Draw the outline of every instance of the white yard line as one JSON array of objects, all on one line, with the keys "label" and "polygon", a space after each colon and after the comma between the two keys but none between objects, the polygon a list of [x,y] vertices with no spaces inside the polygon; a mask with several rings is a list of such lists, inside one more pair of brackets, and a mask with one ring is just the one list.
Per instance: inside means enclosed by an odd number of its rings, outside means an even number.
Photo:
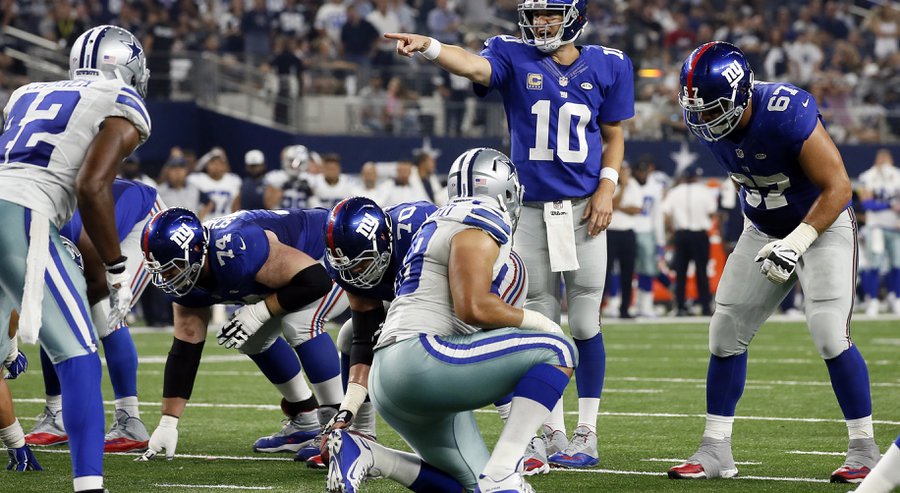
[{"label": "white yard line", "polygon": [[[284,456],[276,457],[264,455],[254,456],[230,456],[177,453],[175,458],[213,460],[253,461],[272,461],[293,462],[293,458]],[[38,447],[34,450],[42,453],[48,453],[69,454],[68,448],[56,448],[52,446],[50,447]],[[137,457],[143,455],[142,453],[108,453],[104,455],[121,456],[130,456]],[[165,459],[161,456],[153,460],[160,461]]]},{"label": "white yard line", "polygon": [[[647,458],[643,459],[639,459],[643,462],[656,462],[679,463],[683,462],[687,459],[667,458]],[[735,461],[735,465],[761,465],[761,462],[753,461]]]},{"label": "white yard line", "polygon": [[809,451],[793,450],[784,452],[788,454],[803,455],[814,455],[835,456],[845,456],[847,452],[837,452],[815,451]]},{"label": "white yard line", "polygon": [[[675,383],[694,384],[698,383],[705,384],[706,380],[703,378],[677,378],[655,377],[606,377],[606,382],[613,381],[635,382],[652,383]],[[824,386],[831,387],[831,383],[824,381],[796,381],[774,380],[747,380],[745,385],[773,385],[796,386]],[[896,388],[900,387],[900,383],[896,382],[873,382],[869,385],[873,387],[883,387]]]},{"label": "white yard line", "polygon": [[[666,473],[645,471],[637,471],[602,469],[554,469],[554,474],[558,472],[568,472],[602,474],[630,475],[653,476],[665,477]],[[738,476],[728,480],[758,480],[771,481],[794,482],[825,483],[829,483],[829,480],[825,479],[811,478],[758,476],[752,475],[744,476]]]},{"label": "white yard line", "polygon": [[237,490],[271,490],[275,488],[268,486],[263,487],[257,486],[226,485],[209,485],[185,484],[155,483],[153,486],[165,488],[181,488],[204,489],[214,489]]}]

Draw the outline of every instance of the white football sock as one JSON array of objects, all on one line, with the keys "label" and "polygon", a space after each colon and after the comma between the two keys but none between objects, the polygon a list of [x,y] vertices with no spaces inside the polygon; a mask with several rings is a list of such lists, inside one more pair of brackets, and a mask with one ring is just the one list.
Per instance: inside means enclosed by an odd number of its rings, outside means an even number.
[{"label": "white football sock", "polygon": [[511,406],[511,401],[504,404],[496,407],[496,409],[501,419],[504,423],[508,420]]},{"label": "white football sock", "polygon": [[342,402],[344,395],[342,383],[340,374],[322,382],[312,384],[317,400],[320,405],[338,405]]},{"label": "white football sock", "polygon": [[578,426],[587,426],[592,432],[596,433],[596,426],[600,402],[600,398],[578,398],[579,415]]},{"label": "white football sock", "polygon": [[279,384],[274,384],[276,388],[287,401],[292,403],[305,401],[313,396],[312,391],[308,385],[302,373],[298,371],[298,374],[286,382]]},{"label": "white football sock", "polygon": [[857,439],[874,438],[874,430],[871,415],[865,417],[851,420],[846,420],[848,431],[849,439]]},{"label": "white football sock", "polygon": [[7,427],[0,429],[0,441],[8,448],[19,448],[25,446],[24,432],[17,418],[12,424]]},{"label": "white football sock", "polygon": [[493,478],[502,478],[514,472],[526,449],[537,429],[544,421],[548,414],[547,408],[542,404],[534,400],[522,397],[514,397],[511,403],[510,415],[487,464],[482,473]]},{"label": "white football sock", "polygon": [[890,493],[895,487],[900,486],[900,450],[894,442],[890,447],[875,467],[870,472],[863,482],[855,491],[855,493]]},{"label": "white football sock", "polygon": [[120,409],[126,412],[129,416],[139,418],[140,416],[138,405],[138,400],[137,396],[130,396],[122,398],[115,399],[115,407],[118,411]]},{"label": "white football sock", "polygon": [[405,487],[411,486],[418,476],[421,468],[421,460],[417,455],[388,448],[374,441],[366,440],[372,451],[374,460],[374,466],[383,476],[391,479],[399,483]]},{"label": "white football sock", "polygon": [[46,395],[46,406],[51,412],[55,414],[62,410],[62,395],[56,395],[54,396],[50,395]]},{"label": "white football sock", "polygon": [[566,431],[566,427],[564,419],[564,410],[563,397],[562,396],[546,419],[543,424],[553,430],[557,430],[562,431],[565,435]]},{"label": "white football sock", "polygon": [[704,431],[703,436],[721,440],[731,437],[734,419],[734,416],[722,416],[710,414],[707,414],[705,431]]},{"label": "white football sock", "polygon": [[374,438],[376,435],[376,416],[372,403],[367,401],[362,403],[357,413],[354,417],[352,422],[351,429],[361,432]]}]

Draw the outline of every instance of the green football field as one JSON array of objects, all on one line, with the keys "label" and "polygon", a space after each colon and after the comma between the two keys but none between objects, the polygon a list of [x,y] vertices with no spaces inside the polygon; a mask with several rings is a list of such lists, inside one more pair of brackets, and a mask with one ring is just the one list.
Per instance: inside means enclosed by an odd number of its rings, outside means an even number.
[{"label": "green football field", "polygon": [[[671,481],[664,475],[668,467],[693,453],[702,433],[705,411],[704,386],[708,355],[705,322],[678,324],[609,324],[604,327],[607,356],[607,372],[599,426],[601,462],[597,468],[577,471],[555,470],[548,475],[528,479],[538,492],[613,492],[684,491],[747,492],[848,491],[847,485],[828,484],[829,473],[841,464],[847,441],[846,428],[829,384],[827,371],[802,323],[768,323],[751,346],[748,380],[734,428],[734,453],[741,475],[733,480]],[[255,455],[250,448],[255,439],[280,429],[279,396],[248,359],[217,347],[213,338],[208,342],[192,400],[181,421],[176,460],[133,463],[134,455],[106,455],[107,486],[112,493],[139,492],[205,492],[220,491],[323,492],[325,472],[310,470],[287,455]],[[868,361],[872,384],[876,436],[883,451],[900,432],[900,321],[854,322],[853,337]],[[171,338],[170,333],[137,331],[135,338],[141,360],[139,378],[142,417],[152,431],[158,421],[163,369]],[[2,492],[70,492],[71,474],[66,446],[35,450],[45,472],[2,475]],[[11,384],[19,417],[27,431],[43,407],[39,360],[35,347],[27,346],[32,370]],[[494,443],[502,424],[493,409],[483,409],[477,414],[487,443]],[[364,491],[383,492],[405,491],[389,480],[373,480],[364,486]],[[567,423],[570,432],[577,418],[574,382],[567,391]],[[401,439],[380,421],[378,435],[383,444],[402,447]],[[112,417],[112,393],[107,381],[104,387],[108,424]]]}]

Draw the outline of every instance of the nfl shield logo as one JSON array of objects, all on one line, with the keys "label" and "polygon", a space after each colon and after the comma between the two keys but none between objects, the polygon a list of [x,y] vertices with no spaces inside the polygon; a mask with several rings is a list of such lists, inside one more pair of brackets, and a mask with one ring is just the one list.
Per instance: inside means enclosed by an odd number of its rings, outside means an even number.
[{"label": "nfl shield logo", "polygon": [[559,78],[559,82],[560,86],[565,87],[568,85],[569,81],[569,79],[565,76],[560,76]]},{"label": "nfl shield logo", "polygon": [[736,149],[736,153],[737,157],[743,159],[744,157],[744,153],[742,149]]},{"label": "nfl shield logo", "polygon": [[553,208],[557,210],[563,209],[562,208],[562,202],[560,201],[554,201],[553,204]]}]

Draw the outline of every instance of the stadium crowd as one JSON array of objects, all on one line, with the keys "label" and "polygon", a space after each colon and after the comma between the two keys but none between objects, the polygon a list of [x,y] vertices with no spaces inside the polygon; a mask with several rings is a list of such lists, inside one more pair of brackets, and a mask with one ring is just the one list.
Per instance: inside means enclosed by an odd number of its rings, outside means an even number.
[{"label": "stadium crowd", "polygon": [[[187,86],[201,98],[209,98],[209,77],[217,67],[252,67],[253,84],[276,97],[274,120],[284,123],[290,121],[290,104],[307,93],[358,96],[361,103],[355,132],[413,134],[422,131],[420,98],[437,94],[444,103],[447,135],[477,134],[483,110],[463,124],[466,100],[474,97],[466,80],[440,73],[433,66],[392,56],[395,42],[381,38],[381,32],[421,32],[478,52],[484,39],[500,32],[518,36],[515,0],[239,0],[142,0],[120,1],[35,0],[26,2],[0,1],[0,24],[17,27],[56,42],[63,53],[87,27],[109,22],[137,32],[147,50],[152,77],[148,98],[168,98],[183,80],[203,82]],[[816,97],[833,137],[840,143],[891,142],[900,134],[900,9],[883,2],[813,0],[809,2],[710,0],[667,2],[644,0],[621,1],[600,0],[588,2],[589,24],[579,42],[623,49],[633,60],[636,73],[636,116],[630,124],[630,138],[663,139],[684,138],[685,132],[675,98],[678,64],[699,41],[718,39],[733,42],[745,51],[760,80],[787,80],[810,90]],[[23,82],[21,63],[3,54],[0,58],[3,86],[10,90]]]}]

